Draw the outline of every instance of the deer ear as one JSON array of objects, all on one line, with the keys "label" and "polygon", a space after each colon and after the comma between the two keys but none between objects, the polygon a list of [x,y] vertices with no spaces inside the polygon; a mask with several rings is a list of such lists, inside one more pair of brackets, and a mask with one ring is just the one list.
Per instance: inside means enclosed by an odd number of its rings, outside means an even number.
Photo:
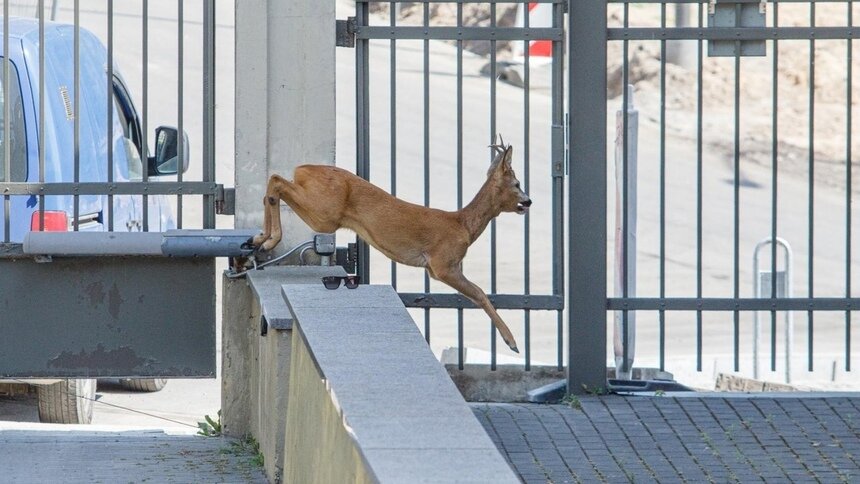
[{"label": "deer ear", "polygon": [[508,145],[505,149],[504,153],[502,157],[502,161],[501,163],[506,171],[512,170],[512,152],[513,150],[511,145]]}]

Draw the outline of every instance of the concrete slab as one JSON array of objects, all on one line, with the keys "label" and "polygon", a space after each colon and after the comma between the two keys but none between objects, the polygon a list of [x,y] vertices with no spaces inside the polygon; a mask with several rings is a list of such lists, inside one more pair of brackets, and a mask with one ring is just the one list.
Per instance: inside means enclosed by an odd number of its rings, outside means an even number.
[{"label": "concrete slab", "polygon": [[339,266],[324,267],[318,266],[290,266],[288,267],[271,267],[261,270],[248,272],[247,278],[254,293],[261,306],[262,315],[266,318],[270,329],[292,329],[292,316],[281,294],[281,284],[321,284],[321,276],[345,276],[346,272]]},{"label": "concrete slab", "polygon": [[165,433],[160,430],[113,430],[104,426],[71,426],[6,423],[0,430],[0,466],[3,470],[3,482],[30,483],[56,482],[73,483],[153,482],[206,482],[261,483],[267,482],[249,446],[231,439]]},{"label": "concrete slab", "polygon": [[[282,285],[282,291],[296,323],[293,328],[300,334],[302,351],[307,353],[307,365],[315,365],[317,371],[312,374],[318,385],[320,376],[338,414],[337,425],[344,425],[373,474],[381,482],[517,482],[514,475],[472,414],[442,365],[436,359],[412,320],[396,292],[389,286],[362,285],[354,289],[327,290],[320,284]],[[299,442],[312,437],[314,432],[287,425],[288,443],[292,432],[309,432],[306,436],[294,435],[292,441]]]}]

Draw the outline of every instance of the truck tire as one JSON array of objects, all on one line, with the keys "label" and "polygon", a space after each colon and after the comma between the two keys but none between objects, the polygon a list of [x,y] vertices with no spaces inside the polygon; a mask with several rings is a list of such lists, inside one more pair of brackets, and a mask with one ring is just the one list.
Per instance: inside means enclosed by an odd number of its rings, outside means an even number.
[{"label": "truck tire", "polygon": [[124,389],[133,391],[148,392],[157,392],[164,388],[168,380],[161,378],[142,378],[140,379],[121,379],[120,384]]},{"label": "truck tire", "polygon": [[89,424],[92,420],[96,386],[96,379],[70,379],[48,385],[39,385],[37,389],[40,421],[44,423],[79,424]]}]

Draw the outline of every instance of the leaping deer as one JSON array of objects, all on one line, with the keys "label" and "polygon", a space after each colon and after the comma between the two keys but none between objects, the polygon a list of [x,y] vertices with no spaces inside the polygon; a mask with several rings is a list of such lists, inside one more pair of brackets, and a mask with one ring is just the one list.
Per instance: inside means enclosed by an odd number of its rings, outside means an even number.
[{"label": "leaping deer", "polygon": [[292,182],[276,174],[270,177],[264,202],[264,232],[253,239],[254,246],[266,251],[273,249],[282,239],[279,200],[285,201],[305,223],[317,232],[331,233],[340,228],[349,229],[392,260],[402,264],[425,268],[431,277],[447,284],[484,309],[508,346],[515,352],[519,352],[514,337],[482,289],[467,279],[462,273],[462,261],[469,247],[481,234],[491,220],[503,212],[526,213],[533,201],[522,190],[511,165],[512,147],[502,143],[490,145],[496,154],[488,172],[487,179],[472,201],[461,210],[450,212],[413,204],[399,199],[346,170],[326,165],[303,165],[296,168]]}]

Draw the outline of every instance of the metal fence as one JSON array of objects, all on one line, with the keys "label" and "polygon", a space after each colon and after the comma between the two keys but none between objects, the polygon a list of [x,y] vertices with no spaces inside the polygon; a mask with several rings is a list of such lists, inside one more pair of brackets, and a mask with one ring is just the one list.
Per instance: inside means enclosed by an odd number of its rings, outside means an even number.
[{"label": "metal fence", "polygon": [[[450,210],[461,209],[483,181],[491,156],[486,147],[498,132],[514,145],[514,166],[525,190],[535,203],[522,221],[503,215],[472,248],[464,263],[466,274],[485,289],[524,347],[525,367],[529,369],[534,355],[532,337],[535,331],[552,334],[552,350],[542,355],[563,367],[563,167],[564,149],[563,110],[563,15],[565,4],[560,0],[543,0],[538,2],[552,9],[550,26],[530,27],[528,14],[520,27],[500,21],[503,13],[518,5],[528,10],[528,3],[489,2],[489,17],[477,23],[468,17],[469,7],[480,2],[465,1],[388,2],[361,0],[356,2],[356,86],[357,174],[412,202]],[[464,321],[464,308],[475,308],[471,302],[442,285],[437,289],[423,270],[419,272],[392,264],[389,271],[369,272],[374,256],[368,246],[359,240],[358,271],[364,281],[391,281],[408,307],[423,309],[423,332],[429,343],[432,335],[450,344],[455,340],[461,369],[464,362],[464,346],[470,343],[483,346],[484,338],[463,332],[475,327]],[[502,48],[514,43],[524,45],[525,57],[521,66],[522,90],[500,82]],[[529,57],[528,42],[544,38],[552,41],[551,66],[539,72]],[[476,43],[489,55],[481,77],[477,58],[468,49]],[[490,325],[490,363],[494,369],[497,362],[496,332]],[[446,323],[454,316],[431,318],[446,308],[456,310],[456,331]],[[371,84],[371,63],[388,76]],[[536,78],[541,75],[546,88],[535,95]],[[405,20],[400,9],[410,7],[418,14]],[[446,7],[451,17],[447,20],[436,15]],[[547,277],[532,277],[536,271]]]},{"label": "metal fence", "polygon": [[[215,0],[209,0],[186,7],[187,2],[164,2],[148,0],[133,3],[108,1],[82,8],[79,0],[52,9],[56,22],[48,22],[47,1],[37,1],[35,18],[14,18],[17,2],[3,2],[3,98],[3,165],[0,186],[3,196],[3,242],[19,242],[27,230],[75,230],[143,231],[200,226],[214,229],[217,202],[223,198],[223,187],[215,181]],[[179,134],[171,144],[171,130],[165,130],[153,144],[150,131],[157,123],[174,126]],[[186,74],[191,64],[200,74],[200,84],[190,89]],[[197,149],[188,174],[182,167],[189,165],[189,142]],[[188,197],[203,198],[199,209],[187,206]],[[203,46],[201,51],[188,52],[186,43]],[[169,165],[154,166],[159,155]],[[176,59],[172,68],[164,66],[171,57]],[[194,120],[185,111],[194,105]],[[156,153],[156,146],[169,151]],[[191,130],[191,142],[184,134]],[[154,74],[149,66],[160,67]],[[192,223],[185,221],[190,212]]]},{"label": "metal fence", "polygon": [[[776,372],[778,351],[791,352],[792,348],[779,348],[777,322],[786,311],[805,316],[801,322],[807,372],[814,370],[816,353],[824,347],[840,355],[845,372],[852,369],[852,314],[860,300],[852,294],[853,254],[852,168],[856,139],[852,132],[854,77],[854,1],[691,1],[612,0],[570,3],[569,29],[570,55],[569,76],[571,189],[569,211],[570,390],[605,385],[607,310],[622,312],[624,361],[630,361],[629,316],[636,313],[640,332],[648,332],[655,355],[648,355],[663,370],[671,353],[689,354],[698,372],[703,371],[703,353],[722,352],[731,359],[731,371],[742,371],[752,350],[750,333],[753,311],[770,315],[768,366]],[[639,239],[637,261],[623,250],[623,273],[638,262],[637,295],[629,294],[630,280],[623,280],[621,297],[607,297],[607,192],[606,91],[626,113],[630,102],[627,84],[636,85],[639,117],[653,120],[639,147],[639,180],[628,175],[629,134],[623,129],[623,197],[638,183]],[[796,297],[782,297],[775,282],[759,298],[750,282],[756,243],[788,239],[794,247]],[[771,275],[788,272],[772,243],[763,265]],[[689,48],[690,57],[668,64],[671,49]],[[622,240],[628,240],[629,205],[622,205]],[[684,13],[691,13],[692,25],[684,25]]]}]

